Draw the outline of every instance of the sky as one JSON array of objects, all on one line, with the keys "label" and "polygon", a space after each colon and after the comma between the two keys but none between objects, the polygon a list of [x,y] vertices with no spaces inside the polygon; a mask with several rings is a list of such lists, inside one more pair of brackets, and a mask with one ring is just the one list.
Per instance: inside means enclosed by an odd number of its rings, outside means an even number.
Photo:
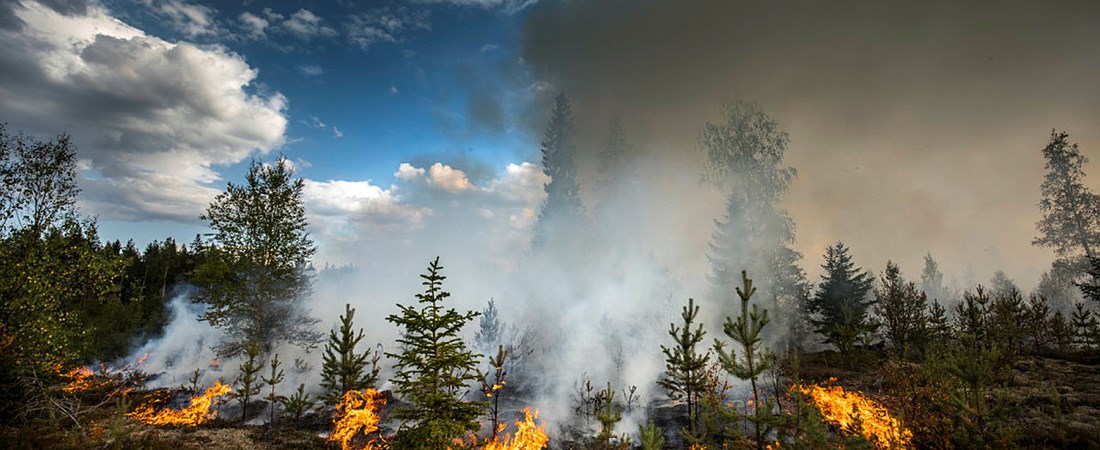
[{"label": "sky", "polygon": [[1054,128],[1067,131],[1090,157],[1100,146],[1100,29],[1092,2],[673,1],[439,0],[359,2],[272,1],[268,2],[0,0],[0,119],[12,130],[48,137],[68,132],[78,147],[82,211],[98,217],[102,238],[144,243],[171,235],[185,243],[206,230],[198,216],[227,182],[240,182],[251,158],[267,161],[284,154],[306,180],[305,199],[320,264],[378,264],[366,256],[410,253],[424,262],[437,253],[475,252],[469,270],[508,268],[529,244],[530,230],[544,195],[538,148],[552,96],[564,91],[573,102],[578,128],[582,196],[592,205],[595,162],[606,123],[617,116],[647,164],[652,239],[671,243],[654,249],[655,259],[681,273],[704,274],[706,245],[722,212],[722,194],[698,182],[703,157],[696,140],[703,123],[718,120],[723,99],[756,100],[791,136],[786,162],[799,171],[783,204],[795,221],[803,268],[816,276],[825,246],[842,239],[859,264],[877,271],[891,258],[916,278],[924,253],[933,253],[951,280],[983,282],[1001,269],[1028,290],[1054,258],[1050,251],[1032,246],[1043,170],[1040,152]]}]

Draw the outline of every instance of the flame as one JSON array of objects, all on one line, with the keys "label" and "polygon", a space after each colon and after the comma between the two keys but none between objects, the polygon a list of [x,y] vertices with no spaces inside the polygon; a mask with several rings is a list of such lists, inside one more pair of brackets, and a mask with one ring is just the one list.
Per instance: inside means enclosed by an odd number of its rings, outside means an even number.
[{"label": "flame", "polygon": [[155,411],[153,404],[158,402],[150,402],[141,405],[127,416],[145,424],[154,425],[183,426],[197,426],[216,416],[216,411],[209,411],[215,398],[228,394],[232,388],[218,381],[212,387],[208,388],[202,396],[192,398],[190,406],[182,410],[166,409]]},{"label": "flame", "polygon": [[548,441],[548,437],[545,432],[545,421],[540,425],[535,425],[534,421],[538,416],[538,410],[534,410],[533,414],[529,407],[524,410],[525,415],[525,419],[521,421],[519,420],[515,421],[516,429],[514,436],[500,435],[493,441],[487,443],[481,450],[536,450],[545,448]]},{"label": "flame", "polygon": [[[902,427],[900,421],[890,415],[886,408],[865,397],[861,393],[845,391],[841,386],[820,386],[815,384],[810,386],[795,386],[804,394],[810,396],[826,420],[844,430],[860,433],[878,448],[905,448],[909,446],[913,434]],[[860,430],[853,429],[857,418],[860,423]]]},{"label": "flame", "polygon": [[[377,431],[380,419],[377,410],[385,405],[385,400],[373,389],[368,388],[364,390],[352,390],[345,393],[341,398],[336,406],[333,429],[328,439],[331,442],[340,442],[342,450],[350,450],[352,439],[361,432],[366,435]],[[363,450],[378,448],[376,443],[373,439],[367,443]]]},{"label": "flame", "polygon": [[97,379],[93,371],[88,367],[78,367],[61,375],[70,380],[68,384],[62,388],[64,392],[69,393],[88,392],[104,386],[110,381],[102,381]]},{"label": "flame", "polygon": [[697,444],[692,444],[689,449],[690,450],[706,450],[706,448],[704,445],[696,443]]}]

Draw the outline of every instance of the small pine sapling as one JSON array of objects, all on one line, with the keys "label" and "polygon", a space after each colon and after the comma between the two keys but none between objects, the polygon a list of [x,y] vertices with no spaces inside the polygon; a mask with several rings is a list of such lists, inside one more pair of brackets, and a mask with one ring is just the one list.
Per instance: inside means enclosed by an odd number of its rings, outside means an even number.
[{"label": "small pine sapling", "polygon": [[239,367],[240,374],[237,379],[237,390],[233,392],[233,397],[237,399],[242,406],[242,413],[241,418],[243,424],[247,419],[248,403],[251,397],[259,395],[262,388],[262,381],[259,375],[264,366],[264,362],[258,362],[260,350],[259,343],[254,341],[248,346],[246,351],[247,359]]},{"label": "small pine sapling", "polygon": [[762,346],[761,332],[769,322],[767,309],[760,311],[755,303],[750,313],[748,305],[756,290],[746,272],[742,271],[743,287],[734,288],[741,300],[741,313],[735,320],[728,317],[723,327],[724,333],[741,347],[741,358],[737,358],[737,351],[726,352],[724,342],[716,339],[714,347],[720,364],[730,374],[740,379],[750,381],[752,389],[752,414],[750,418],[754,425],[756,448],[763,449],[766,435],[765,424],[771,414],[770,402],[766,406],[760,395],[757,384],[758,379],[771,365],[770,352]]},{"label": "small pine sapling", "polygon": [[364,337],[364,332],[362,328],[354,332],[354,319],[355,309],[346,304],[344,314],[340,316],[339,330],[330,330],[329,338],[324,351],[322,369],[322,379],[321,386],[326,390],[321,397],[327,404],[334,404],[345,393],[352,390],[360,390],[373,387],[377,380],[380,369],[378,365],[379,357],[378,352],[373,352],[369,349],[361,353],[355,350]]},{"label": "small pine sapling", "polygon": [[262,377],[262,381],[270,387],[270,391],[266,398],[270,405],[269,424],[275,425],[276,410],[278,405],[286,401],[286,396],[277,395],[276,386],[284,380],[284,371],[280,366],[281,364],[279,360],[278,354],[276,354],[270,364],[270,376],[266,377]]},{"label": "small pine sapling", "polygon": [[295,422],[299,421],[304,414],[313,404],[313,402],[309,395],[304,390],[304,383],[299,385],[298,390],[284,401],[284,411],[292,417]]},{"label": "small pine sapling", "polygon": [[481,391],[489,401],[488,412],[491,424],[492,440],[496,440],[498,434],[502,427],[500,425],[500,402],[507,384],[507,371],[504,366],[510,353],[502,345],[498,345],[498,351],[496,356],[489,359],[489,363],[494,371],[479,374],[481,381]]},{"label": "small pine sapling", "polygon": [[683,398],[688,412],[689,427],[685,432],[693,434],[698,431],[698,398],[706,386],[705,372],[710,356],[709,352],[701,354],[696,351],[696,345],[702,342],[706,333],[701,323],[694,330],[692,326],[699,312],[699,307],[694,304],[694,300],[689,298],[688,305],[684,306],[681,315],[684,322],[682,328],[670,323],[669,335],[675,340],[675,345],[671,348],[660,345],[666,359],[666,373],[657,383],[664,388],[673,399]]}]

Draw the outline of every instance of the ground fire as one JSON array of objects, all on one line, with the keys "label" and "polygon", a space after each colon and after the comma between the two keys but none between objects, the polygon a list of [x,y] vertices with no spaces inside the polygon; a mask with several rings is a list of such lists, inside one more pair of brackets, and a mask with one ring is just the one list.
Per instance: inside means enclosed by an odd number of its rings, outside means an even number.
[{"label": "ground fire", "polygon": [[159,402],[155,401],[142,404],[127,416],[135,420],[149,425],[168,426],[197,426],[215,417],[217,412],[211,411],[211,407],[216,398],[227,394],[232,390],[229,386],[218,381],[211,387],[207,389],[203,395],[192,398],[189,407],[179,410],[167,408],[158,411],[154,408]]},{"label": "ground fire", "polygon": [[[333,429],[328,439],[331,442],[339,442],[343,450],[348,450],[352,448],[352,441],[358,434],[369,435],[377,431],[380,418],[378,411],[385,406],[385,400],[373,389],[347,391],[341,398],[336,406]],[[375,439],[370,439],[363,448],[368,449],[378,448],[379,444]]]},{"label": "ground fire", "polygon": [[525,417],[522,421],[518,420],[515,422],[516,428],[516,433],[512,436],[508,436],[504,434],[499,434],[494,441],[490,442],[483,447],[483,450],[535,450],[545,448],[548,441],[548,437],[545,432],[545,422],[541,425],[535,425],[534,421],[538,416],[538,412],[536,409],[533,413],[529,407],[524,410]]},{"label": "ground fire", "polygon": [[860,393],[847,391],[839,386],[822,386],[816,384],[808,386],[795,386],[804,394],[809,396],[827,421],[846,431],[861,434],[878,448],[907,448],[912,438],[911,432],[902,427],[900,421],[890,415],[886,408],[867,398]]}]

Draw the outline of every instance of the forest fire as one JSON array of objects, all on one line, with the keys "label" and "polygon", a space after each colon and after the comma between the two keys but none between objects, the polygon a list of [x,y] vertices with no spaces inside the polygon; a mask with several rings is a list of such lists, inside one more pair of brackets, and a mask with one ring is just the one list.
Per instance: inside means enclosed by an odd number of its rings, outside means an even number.
[{"label": "forest fire", "polygon": [[813,402],[820,410],[824,419],[844,430],[861,434],[878,448],[907,448],[912,438],[912,432],[903,428],[899,420],[891,416],[886,408],[856,392],[849,392],[838,386],[822,386],[815,384],[810,386],[795,386],[804,394],[810,396]]},{"label": "forest fire", "polygon": [[78,367],[61,375],[70,380],[62,389],[66,393],[74,393],[91,391],[103,385],[103,382],[97,379],[93,371],[88,367]]},{"label": "forest fire", "polygon": [[545,422],[541,425],[537,425],[533,422],[538,416],[538,412],[536,409],[533,413],[529,407],[524,410],[525,417],[522,421],[518,420],[515,422],[516,428],[516,432],[512,437],[505,434],[498,435],[495,440],[486,444],[482,450],[535,450],[545,448],[548,441],[548,437],[545,432]]},{"label": "forest fire", "polygon": [[215,417],[217,412],[209,410],[216,398],[227,394],[232,390],[229,386],[218,381],[211,387],[207,389],[203,395],[192,398],[189,407],[179,410],[166,408],[155,412],[154,406],[157,402],[148,402],[141,405],[127,416],[135,420],[149,425],[166,426],[197,426]]},{"label": "forest fire", "polygon": [[[378,430],[378,426],[380,419],[378,412],[385,404],[385,400],[373,389],[368,388],[364,390],[354,390],[346,392],[337,403],[334,418],[333,430],[327,440],[331,442],[339,442],[343,450],[350,450],[353,438],[360,434],[368,435]],[[371,449],[378,448],[376,442],[372,439],[366,443],[364,449]]]}]

